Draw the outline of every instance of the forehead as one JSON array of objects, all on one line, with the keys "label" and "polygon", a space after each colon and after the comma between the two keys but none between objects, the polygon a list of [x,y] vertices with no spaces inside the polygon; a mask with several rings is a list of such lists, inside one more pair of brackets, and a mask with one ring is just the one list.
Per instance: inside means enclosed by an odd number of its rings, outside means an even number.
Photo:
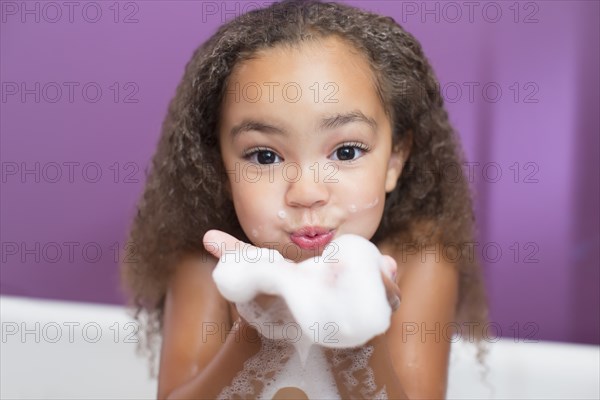
[{"label": "forehead", "polygon": [[346,112],[357,110],[377,120],[385,119],[383,107],[377,94],[374,75],[365,56],[356,49],[340,39],[331,37],[302,43],[298,46],[288,47],[281,46],[260,51],[251,59],[237,64],[229,78],[221,111],[221,116],[226,125],[229,120],[260,116],[274,118],[288,124],[308,124],[311,116]]}]

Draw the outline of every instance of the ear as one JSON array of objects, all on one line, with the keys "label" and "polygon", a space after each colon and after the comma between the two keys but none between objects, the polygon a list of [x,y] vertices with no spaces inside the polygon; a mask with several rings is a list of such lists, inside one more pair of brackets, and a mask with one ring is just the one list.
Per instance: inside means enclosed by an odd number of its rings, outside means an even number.
[{"label": "ear", "polygon": [[408,138],[405,143],[398,143],[393,149],[388,163],[385,182],[385,189],[386,193],[392,192],[395,188],[402,171],[405,162],[409,154],[412,141],[412,133],[409,132]]}]

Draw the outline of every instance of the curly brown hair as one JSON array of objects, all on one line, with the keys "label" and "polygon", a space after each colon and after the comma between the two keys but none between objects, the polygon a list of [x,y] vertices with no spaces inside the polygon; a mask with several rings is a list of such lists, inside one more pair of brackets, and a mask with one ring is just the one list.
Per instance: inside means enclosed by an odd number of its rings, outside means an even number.
[{"label": "curly brown hair", "polygon": [[[138,251],[134,260],[125,260],[122,264],[122,282],[129,292],[138,320],[145,315],[146,338],[151,361],[155,359],[152,343],[160,333],[167,288],[175,267],[184,255],[192,253],[204,254],[202,238],[209,229],[222,230],[250,243],[240,226],[232,202],[225,192],[225,178],[218,142],[220,109],[230,73],[237,64],[253,57],[259,51],[279,46],[291,46],[332,36],[342,39],[366,56],[372,68],[379,97],[392,124],[394,145],[409,146],[410,152],[395,190],[386,196],[383,218],[372,240],[376,244],[385,238],[400,246],[410,243],[420,246],[439,245],[458,251],[459,287],[457,320],[475,322],[480,326],[487,320],[487,303],[478,260],[463,244],[474,242],[474,217],[469,185],[462,171],[463,156],[460,144],[449,123],[437,80],[417,40],[390,17],[385,17],[346,5],[315,0],[286,0],[242,15],[222,25],[217,32],[197,49],[186,66],[184,75],[169,106],[158,145],[129,235],[129,240]],[[446,172],[458,166],[458,179],[448,179]]]}]

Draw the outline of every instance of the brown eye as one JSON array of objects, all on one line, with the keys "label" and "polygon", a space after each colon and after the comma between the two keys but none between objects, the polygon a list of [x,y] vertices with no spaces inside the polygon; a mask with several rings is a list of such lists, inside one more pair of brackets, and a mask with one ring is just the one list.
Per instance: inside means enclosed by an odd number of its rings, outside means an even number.
[{"label": "brown eye", "polygon": [[275,153],[271,151],[261,151],[257,152],[257,160],[259,164],[272,164],[276,162],[276,157],[277,157]]},{"label": "brown eye", "polygon": [[339,160],[343,161],[347,160],[351,160],[354,159],[355,155],[355,148],[349,146],[345,146],[338,149],[337,148],[336,154]]},{"label": "brown eye", "polygon": [[366,145],[362,143],[358,142],[353,142],[344,144],[335,150],[331,157],[335,160],[340,161],[352,161],[357,159],[369,152],[370,148]]},{"label": "brown eye", "polygon": [[256,164],[263,165],[275,164],[282,161],[280,156],[275,152],[267,148],[255,148],[245,153],[244,158]]}]

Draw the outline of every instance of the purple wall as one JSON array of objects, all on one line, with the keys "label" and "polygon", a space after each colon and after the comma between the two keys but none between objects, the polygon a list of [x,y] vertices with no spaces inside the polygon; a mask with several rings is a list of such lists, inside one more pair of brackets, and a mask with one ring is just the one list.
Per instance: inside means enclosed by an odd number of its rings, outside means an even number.
[{"label": "purple wall", "polygon": [[[472,171],[480,233],[477,253],[484,258],[493,319],[506,337],[599,343],[599,136],[599,3],[594,1],[488,2],[429,2],[365,1],[349,3],[394,17],[420,40],[438,75],[452,121],[462,139]],[[1,294],[110,303],[125,301],[119,288],[116,258],[124,254],[126,231],[143,186],[144,170],[152,156],[167,106],[193,50],[210,35],[223,20],[267,2],[183,2],[151,1],[115,2],[79,2],[71,9],[62,2],[1,2],[1,162],[2,170],[1,213]]]}]

